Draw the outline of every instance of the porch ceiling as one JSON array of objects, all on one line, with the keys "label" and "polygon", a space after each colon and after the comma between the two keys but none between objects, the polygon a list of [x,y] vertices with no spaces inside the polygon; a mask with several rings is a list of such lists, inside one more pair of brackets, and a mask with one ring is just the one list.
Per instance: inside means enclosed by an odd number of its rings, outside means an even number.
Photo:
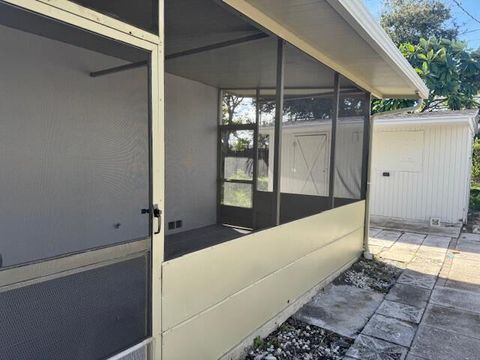
[{"label": "porch ceiling", "polygon": [[[276,84],[276,61],[277,43],[274,38],[268,37],[263,39],[203,52],[194,55],[184,56],[168,60],[166,64],[167,72],[220,88],[232,89],[275,88]],[[285,52],[286,63],[285,82],[290,87],[333,89],[334,72],[314,59],[305,55],[291,46],[287,46]]]},{"label": "porch ceiling", "polygon": [[221,42],[261,33],[257,28],[244,20],[230,11],[227,11],[225,6],[220,5],[213,0],[165,0],[165,48],[166,56],[192,49],[219,43]]},{"label": "porch ceiling", "polygon": [[412,98],[427,97],[428,89],[383,30],[377,23],[360,0],[231,0],[222,1],[265,28],[281,37],[323,63],[350,79],[379,98],[397,97]]}]

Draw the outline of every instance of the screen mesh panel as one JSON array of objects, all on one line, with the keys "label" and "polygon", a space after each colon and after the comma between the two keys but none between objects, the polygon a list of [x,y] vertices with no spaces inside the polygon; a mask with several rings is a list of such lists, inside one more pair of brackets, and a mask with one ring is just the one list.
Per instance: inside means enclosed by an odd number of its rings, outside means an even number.
[{"label": "screen mesh panel", "polygon": [[123,356],[119,357],[121,356],[114,357],[115,360],[145,360],[149,359],[149,353],[151,353],[151,348],[150,344],[146,344],[139,348],[130,352],[128,351],[130,350],[126,350],[127,354]]},{"label": "screen mesh panel", "polygon": [[149,207],[149,154],[148,69],[145,67],[101,77],[91,77],[90,72],[124,64],[122,60],[53,40],[0,25],[0,47],[5,50],[0,58],[0,64],[5,70],[0,75],[0,188],[2,192],[0,204],[0,228],[2,232],[0,251],[4,267],[45,259],[61,255],[148,237],[149,233],[149,217],[141,213],[141,209]]},{"label": "screen mesh panel", "polygon": [[84,360],[102,359],[115,354],[140,342],[148,336],[147,311],[147,255],[138,258],[80,273],[0,293],[0,359],[38,360],[45,359],[53,360],[58,359]]},{"label": "screen mesh panel", "polygon": [[335,103],[334,92],[334,72],[290,44],[285,44],[285,84],[283,102],[280,176],[281,202],[281,223],[300,219],[304,217],[314,215],[331,208],[331,202],[328,201],[330,185],[331,143]]},{"label": "screen mesh panel", "polygon": [[353,86],[348,80],[341,78],[340,83],[339,111],[336,132],[335,171],[335,176],[334,193],[335,199],[334,203],[336,207],[362,199],[365,195],[365,179],[363,177],[366,173],[366,169],[365,146],[369,144],[365,140],[365,127],[368,117],[370,98],[365,92]]}]

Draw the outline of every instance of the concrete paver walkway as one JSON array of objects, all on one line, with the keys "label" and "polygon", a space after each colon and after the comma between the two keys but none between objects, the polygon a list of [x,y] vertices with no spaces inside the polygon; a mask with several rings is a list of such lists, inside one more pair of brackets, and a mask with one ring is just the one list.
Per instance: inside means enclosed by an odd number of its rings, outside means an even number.
[{"label": "concrete paver walkway", "polygon": [[331,286],[321,293],[294,315],[295,319],[323,328],[349,338],[355,338],[359,331],[364,327],[376,310],[383,299],[382,294],[350,286]]},{"label": "concrete paver walkway", "polygon": [[377,259],[403,270],[395,284],[386,295],[370,290],[361,290],[351,286],[335,286],[316,296],[314,300],[297,314],[297,318],[355,339],[354,343],[347,352],[345,359],[370,360],[469,360],[480,359],[480,235],[470,234],[461,234],[459,238],[445,236],[378,229],[371,229],[370,249]]},{"label": "concrete paver walkway", "polygon": [[[372,250],[378,258],[405,269],[376,312],[362,331],[361,336],[355,343],[346,355],[358,359],[457,360],[480,359],[480,235],[462,234],[458,239],[442,236],[385,231],[377,229],[373,231],[371,240]],[[388,352],[381,351],[385,346],[384,341],[404,348]],[[367,347],[365,337],[370,337]]]}]

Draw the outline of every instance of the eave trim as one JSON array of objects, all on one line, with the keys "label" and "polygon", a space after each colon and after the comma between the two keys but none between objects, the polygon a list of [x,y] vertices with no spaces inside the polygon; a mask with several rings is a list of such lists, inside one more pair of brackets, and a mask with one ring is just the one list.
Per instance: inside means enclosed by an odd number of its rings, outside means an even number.
[{"label": "eave trim", "polygon": [[398,74],[407,78],[411,84],[418,92],[419,97],[424,99],[428,98],[429,90],[423,81],[418,75],[410,64],[401,53],[388,35],[379,25],[362,2],[359,0],[326,0],[354,29],[368,44],[374,48],[377,52],[393,69],[397,70]]}]

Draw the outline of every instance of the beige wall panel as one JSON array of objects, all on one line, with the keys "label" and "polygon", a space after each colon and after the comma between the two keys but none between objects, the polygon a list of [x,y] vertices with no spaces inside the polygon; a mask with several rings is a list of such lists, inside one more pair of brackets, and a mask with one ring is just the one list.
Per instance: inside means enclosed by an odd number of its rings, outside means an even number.
[{"label": "beige wall panel", "polygon": [[43,3],[51,5],[53,7],[64,10],[68,12],[95,22],[106,26],[123,32],[131,36],[148,41],[152,43],[159,44],[160,40],[159,36],[153,34],[117,19],[69,1],[61,0],[37,0]]},{"label": "beige wall panel", "polygon": [[[362,201],[350,205],[324,212],[320,214],[253,234],[164,263],[163,268],[163,331],[167,330],[218,303],[230,296],[304,256],[324,247],[334,241],[363,227],[364,217],[364,202]],[[344,263],[337,263],[339,267]]]},{"label": "beige wall panel", "polygon": [[[208,360],[217,359],[241,342],[245,338],[275,316],[305,293],[344,265],[361,254],[363,242],[363,227],[342,238],[299,259],[249,286],[198,315],[163,334],[163,354],[165,360],[202,359]],[[230,261],[241,263],[246,271],[251,265],[248,257],[236,256],[230,253],[229,249],[223,248],[223,257],[230,257]],[[268,258],[275,258],[275,248],[271,248],[267,253],[263,253],[264,261],[268,263]],[[187,288],[198,280],[194,279],[184,279],[182,285]],[[337,212],[336,223],[348,223],[347,219]],[[208,292],[215,283],[213,278],[211,285],[204,288],[202,292]],[[291,238],[290,245],[292,249],[296,246],[296,238]],[[215,266],[222,257],[218,257],[211,265]],[[229,276],[229,270],[221,272]],[[356,207],[359,213],[364,211]],[[257,251],[253,248],[248,251]],[[190,295],[195,298],[194,294]]]},{"label": "beige wall panel", "polygon": [[218,89],[181,77],[165,73],[165,166],[166,170],[165,187],[165,200],[166,204],[165,223],[172,221],[182,220],[183,224],[180,229],[173,230],[165,229],[166,234],[177,233],[211,225],[216,223],[217,201],[217,163],[216,159],[217,145],[218,101]]},{"label": "beige wall panel", "polygon": [[[160,41],[160,38],[153,35],[149,40],[154,40],[154,42],[147,41],[131,35],[127,23],[122,26],[122,31],[118,30],[111,26],[106,26],[98,21],[94,16],[88,15],[84,12],[80,14],[71,10],[66,10],[67,7],[72,7],[72,5],[67,5],[66,1],[62,0],[61,7],[52,6],[47,0],[43,1],[33,0],[5,0],[9,3],[43,15],[93,32],[114,39],[145,49],[152,51],[157,51],[157,45]],[[120,26],[121,22],[117,20],[116,27]],[[61,4],[57,0],[55,4]]]}]

